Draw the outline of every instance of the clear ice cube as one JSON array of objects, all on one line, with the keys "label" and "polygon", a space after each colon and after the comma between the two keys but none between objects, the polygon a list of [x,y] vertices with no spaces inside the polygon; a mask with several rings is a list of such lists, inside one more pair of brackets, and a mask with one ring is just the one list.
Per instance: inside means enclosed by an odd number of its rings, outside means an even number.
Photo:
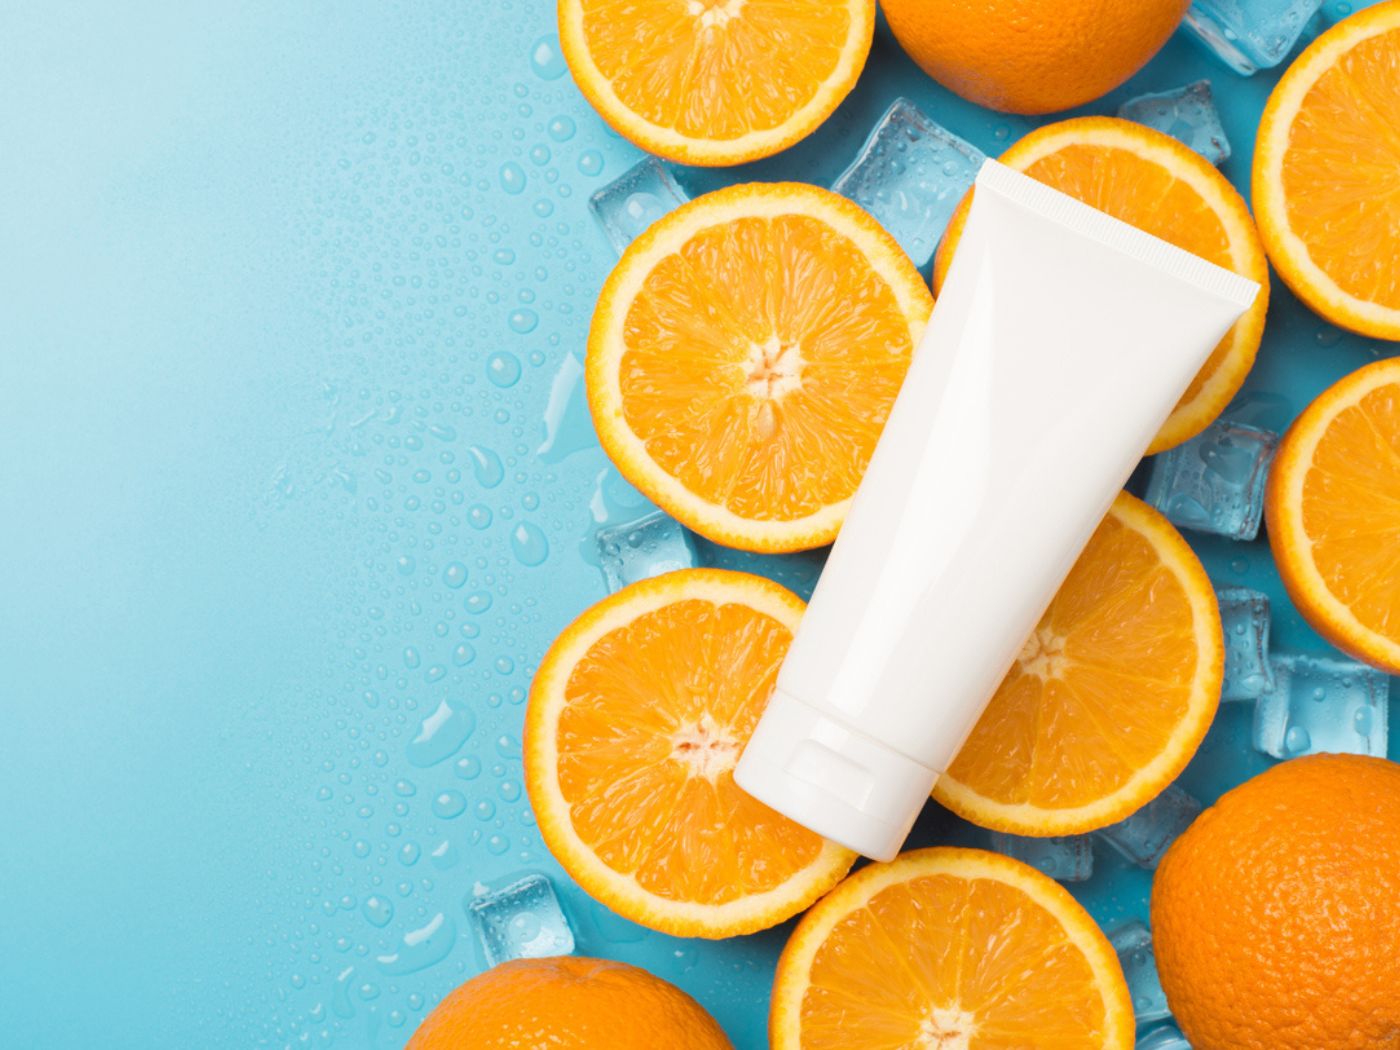
[{"label": "clear ice cube", "polygon": [[1276,686],[1256,701],[1253,735],[1255,749],[1280,759],[1321,752],[1349,753],[1385,757],[1387,750],[1389,679],[1383,672],[1341,656],[1314,656],[1281,653],[1271,659]]},{"label": "clear ice cube", "polygon": [[1192,1050],[1190,1045],[1175,1024],[1168,1023],[1145,1032],[1136,1040],[1136,1050]]},{"label": "clear ice cube", "polygon": [[573,952],[575,944],[573,934],[549,879],[542,874],[529,874],[499,889],[468,899],[466,908],[476,926],[489,966],[513,959],[566,955]]},{"label": "clear ice cube", "polygon": [[853,163],[833,184],[832,189],[869,211],[900,244],[918,267],[928,264],[952,213],[972,183],[986,156],[980,150],[936,123],[906,98],[897,98],[875,126]]},{"label": "clear ice cube", "polygon": [[593,194],[589,202],[590,209],[615,249],[619,254],[655,221],[688,201],[688,197],[662,163],[654,157],[648,157]]},{"label": "clear ice cube", "polygon": [[1225,701],[1240,701],[1255,700],[1274,688],[1275,680],[1269,657],[1269,637],[1271,621],[1270,601],[1267,595],[1249,588],[1233,587],[1217,591],[1225,645],[1224,678],[1221,698]]},{"label": "clear ice cube", "polygon": [[678,569],[694,567],[698,562],[694,540],[688,531],[663,511],[655,511],[639,519],[601,529],[597,533],[601,569],[610,592],[614,592],[632,583]]},{"label": "clear ice cube", "polygon": [[1195,0],[1186,14],[1184,23],[1205,47],[1237,73],[1247,76],[1280,63],[1310,28],[1319,11],[1321,0]]},{"label": "clear ice cube", "polygon": [[1092,844],[1087,836],[1050,837],[1044,838],[1025,837],[994,831],[990,836],[992,849],[1019,860],[1060,882],[1081,882],[1091,877],[1093,869]]},{"label": "clear ice cube", "polygon": [[1231,154],[1231,148],[1215,105],[1210,82],[1202,80],[1186,86],[1165,92],[1140,95],[1123,104],[1118,111],[1118,116],[1150,127],[1170,135],[1200,153],[1217,166],[1224,163]]},{"label": "clear ice cube", "polygon": [[1131,863],[1146,869],[1155,868],[1170,845],[1191,823],[1201,811],[1201,804],[1182,789],[1170,784],[1161,794],[1126,819],[1095,832],[1106,842]]},{"label": "clear ice cube", "polygon": [[1129,990],[1137,1023],[1141,1025],[1168,1018],[1170,1014],[1156,965],[1151,932],[1145,924],[1137,920],[1132,920],[1109,933],[1109,939],[1119,957]]},{"label": "clear ice cube", "polygon": [[1234,540],[1253,540],[1257,535],[1262,518],[1264,489],[1270,462],[1278,446],[1279,436],[1272,431],[1219,419],[1197,437],[1153,457],[1145,499],[1173,522],[1183,528],[1218,534]]}]

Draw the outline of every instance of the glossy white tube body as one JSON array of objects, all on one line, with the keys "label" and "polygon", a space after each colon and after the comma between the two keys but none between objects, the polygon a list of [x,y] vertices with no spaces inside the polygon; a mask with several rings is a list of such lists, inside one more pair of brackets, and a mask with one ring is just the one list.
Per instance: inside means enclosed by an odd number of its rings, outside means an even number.
[{"label": "glossy white tube body", "polygon": [[941,771],[946,769],[1136,463],[1211,351],[1257,294],[1258,285],[1150,236],[991,160],[982,168],[959,249],[910,370],[782,670],[772,699],[735,772],[741,788],[827,838],[878,859],[894,857]]}]

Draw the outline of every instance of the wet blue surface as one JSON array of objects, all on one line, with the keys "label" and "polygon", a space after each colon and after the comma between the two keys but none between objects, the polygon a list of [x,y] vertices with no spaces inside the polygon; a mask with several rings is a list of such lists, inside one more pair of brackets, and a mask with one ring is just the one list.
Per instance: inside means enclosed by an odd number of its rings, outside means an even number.
[{"label": "wet blue surface", "polygon": [[[0,7],[0,491],[4,497],[0,642],[0,1028],[9,1046],[398,1048],[433,1002],[486,964],[465,903],[525,871],[552,875],[582,951],[640,963],[687,988],[718,1016],[741,1050],[762,1048],[769,979],[788,928],[720,944],[653,935],[611,915],[566,881],[542,847],[521,786],[519,729],[530,673],[555,632],[606,590],[593,533],[649,509],[597,450],[578,391],[585,325],[614,252],[588,212],[588,197],[639,160],[585,105],[553,48],[553,3],[373,3],[70,4]],[[823,129],[785,154],[738,170],[677,172],[689,193],[748,178],[830,181],[851,162],[876,119],[901,94],[976,147],[995,155],[1035,122],[985,113],[924,79],[881,29],[861,85]],[[1276,286],[1263,352],[1234,418],[1277,431],[1330,381],[1395,348],[1337,332]],[[1211,78],[1234,154],[1222,170],[1245,186],[1256,119],[1276,74],[1239,79],[1180,36],[1134,81],[1084,111],[1111,114],[1129,97]],[[1272,598],[1274,649],[1326,652],[1284,597],[1265,544],[1188,533],[1219,585],[1248,585]],[[1228,704],[1181,784],[1203,802],[1274,761],[1252,749],[1250,704]],[[1071,888],[1107,927],[1144,916],[1151,874],[1100,848],[1092,878]],[[820,567],[819,555],[761,559],[698,544],[702,561],[763,570],[806,592]],[[984,840],[933,804],[916,829],[915,844]]]}]

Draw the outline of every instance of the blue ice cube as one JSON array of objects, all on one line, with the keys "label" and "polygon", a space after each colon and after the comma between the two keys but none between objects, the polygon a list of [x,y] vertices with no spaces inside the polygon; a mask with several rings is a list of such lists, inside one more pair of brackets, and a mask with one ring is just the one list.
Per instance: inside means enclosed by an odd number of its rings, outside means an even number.
[{"label": "blue ice cube", "polygon": [[1081,882],[1091,877],[1093,869],[1093,856],[1091,840],[1086,836],[1077,836],[1038,838],[1018,836],[994,831],[990,837],[992,849],[1024,862],[1054,879],[1064,882]]},{"label": "blue ice cube", "polygon": [[1274,676],[1269,657],[1269,639],[1271,620],[1270,601],[1267,595],[1247,588],[1233,587],[1217,591],[1223,630],[1225,649],[1224,678],[1221,697],[1223,701],[1255,700],[1274,688]]},{"label": "blue ice cube", "polygon": [[687,202],[688,196],[676,182],[666,167],[654,157],[648,157],[593,194],[589,202],[590,209],[615,249],[619,254],[657,219]]},{"label": "blue ice cube", "polygon": [[831,187],[872,214],[921,268],[928,263],[955,208],[969,188],[986,157],[981,151],[936,123],[905,98],[897,98],[875,126],[853,163]]},{"label": "blue ice cube", "polygon": [[1280,63],[1310,27],[1321,6],[1321,0],[1195,0],[1185,16],[1185,24],[1205,46],[1234,71],[1247,76]]},{"label": "blue ice cube", "polygon": [[1168,1023],[1144,1033],[1137,1039],[1136,1050],[1193,1050],[1186,1040],[1179,1029],[1174,1024]]},{"label": "blue ice cube", "polygon": [[1137,920],[1132,920],[1109,933],[1109,939],[1119,957],[1128,986],[1137,1022],[1141,1025],[1168,1018],[1170,1014],[1156,965],[1151,932],[1145,924]]},{"label": "blue ice cube", "polygon": [[1167,92],[1140,95],[1123,104],[1118,111],[1119,117],[1143,124],[1172,136],[1203,155],[1216,166],[1223,164],[1231,154],[1231,148],[1215,105],[1210,82],[1202,80]]},{"label": "blue ice cube", "polygon": [[1263,496],[1268,468],[1280,440],[1275,432],[1219,419],[1197,437],[1153,457],[1145,500],[1163,512],[1172,522],[1184,528],[1218,534],[1235,540],[1252,540],[1257,536],[1263,512]]},{"label": "blue ice cube", "polygon": [[489,966],[513,959],[532,958],[572,954],[575,945],[573,933],[564,915],[549,879],[542,874],[529,874],[500,889],[469,899],[465,906],[477,928]]},{"label": "blue ice cube", "polygon": [[1254,748],[1279,759],[1320,752],[1350,753],[1385,757],[1387,750],[1389,678],[1382,672],[1344,657],[1283,654],[1272,657],[1275,687],[1256,701],[1253,735]]},{"label": "blue ice cube", "polygon": [[1126,859],[1137,866],[1147,869],[1155,868],[1170,845],[1191,823],[1201,811],[1200,803],[1180,788],[1170,785],[1159,795],[1125,820],[1095,832]]},{"label": "blue ice cube", "polygon": [[632,583],[678,569],[694,567],[697,563],[697,553],[693,538],[687,530],[664,512],[655,511],[639,519],[599,530],[597,534],[601,568],[610,593]]}]

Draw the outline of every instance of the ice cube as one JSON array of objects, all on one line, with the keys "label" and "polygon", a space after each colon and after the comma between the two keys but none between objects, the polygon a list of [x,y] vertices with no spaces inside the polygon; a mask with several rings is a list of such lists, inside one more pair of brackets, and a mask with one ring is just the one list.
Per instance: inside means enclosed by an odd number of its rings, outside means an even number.
[{"label": "ice cube", "polygon": [[619,254],[657,219],[688,201],[688,196],[676,182],[666,167],[654,157],[648,157],[593,194],[589,202],[590,209],[615,249]]},{"label": "ice cube", "polygon": [[1144,1033],[1137,1039],[1136,1050],[1191,1050],[1191,1046],[1186,1040],[1179,1029],[1174,1024],[1168,1023]]},{"label": "ice cube", "polygon": [[1268,468],[1280,440],[1275,432],[1219,419],[1198,436],[1153,457],[1145,500],[1163,512],[1172,522],[1184,528],[1218,534],[1235,540],[1252,540],[1257,536],[1263,512],[1263,496]]},{"label": "ice cube", "polygon": [[1093,856],[1091,840],[1086,836],[1077,836],[1038,838],[1018,836],[994,831],[990,836],[992,849],[1024,862],[1054,879],[1064,882],[1081,882],[1091,877],[1093,869]]},{"label": "ice cube", "polygon": [[610,593],[614,592],[632,583],[678,569],[694,567],[697,563],[697,553],[693,538],[687,530],[664,512],[656,511],[636,520],[600,529],[597,534],[601,568]]},{"label": "ice cube", "polygon": [[1321,5],[1321,0],[1195,0],[1185,16],[1185,24],[1205,47],[1237,73],[1247,76],[1280,63],[1312,26]]},{"label": "ice cube", "polygon": [[513,959],[532,958],[571,954],[574,949],[574,936],[547,876],[535,873],[527,875],[497,890],[471,898],[466,903],[466,909],[476,925],[489,966]]},{"label": "ice cube", "polygon": [[1137,1023],[1143,1025],[1169,1017],[1169,1011],[1156,966],[1151,932],[1145,924],[1137,920],[1132,920],[1109,933],[1109,939],[1119,957],[1129,990]]},{"label": "ice cube", "polygon": [[1280,654],[1271,659],[1276,686],[1256,701],[1253,738],[1254,748],[1279,759],[1320,752],[1351,753],[1384,757],[1387,752],[1387,734],[1389,679],[1384,673],[1344,657]]},{"label": "ice cube", "polygon": [[1231,148],[1215,105],[1210,82],[1203,80],[1166,92],[1140,95],[1123,104],[1118,111],[1119,117],[1143,124],[1172,136],[1203,155],[1215,165],[1223,164],[1231,155]]},{"label": "ice cube", "polygon": [[1233,587],[1217,591],[1225,645],[1224,679],[1221,698],[1225,701],[1254,700],[1274,688],[1274,676],[1269,658],[1270,602],[1267,595],[1247,588]]},{"label": "ice cube", "polygon": [[917,266],[927,265],[952,213],[972,183],[986,156],[981,151],[936,123],[906,98],[897,98],[874,127],[853,163],[833,184],[832,189],[869,211],[901,245]]},{"label": "ice cube", "polygon": [[1169,785],[1161,794],[1126,819],[1095,832],[1129,862],[1146,869],[1155,868],[1171,843],[1186,829],[1201,811],[1201,803],[1175,785]]}]

